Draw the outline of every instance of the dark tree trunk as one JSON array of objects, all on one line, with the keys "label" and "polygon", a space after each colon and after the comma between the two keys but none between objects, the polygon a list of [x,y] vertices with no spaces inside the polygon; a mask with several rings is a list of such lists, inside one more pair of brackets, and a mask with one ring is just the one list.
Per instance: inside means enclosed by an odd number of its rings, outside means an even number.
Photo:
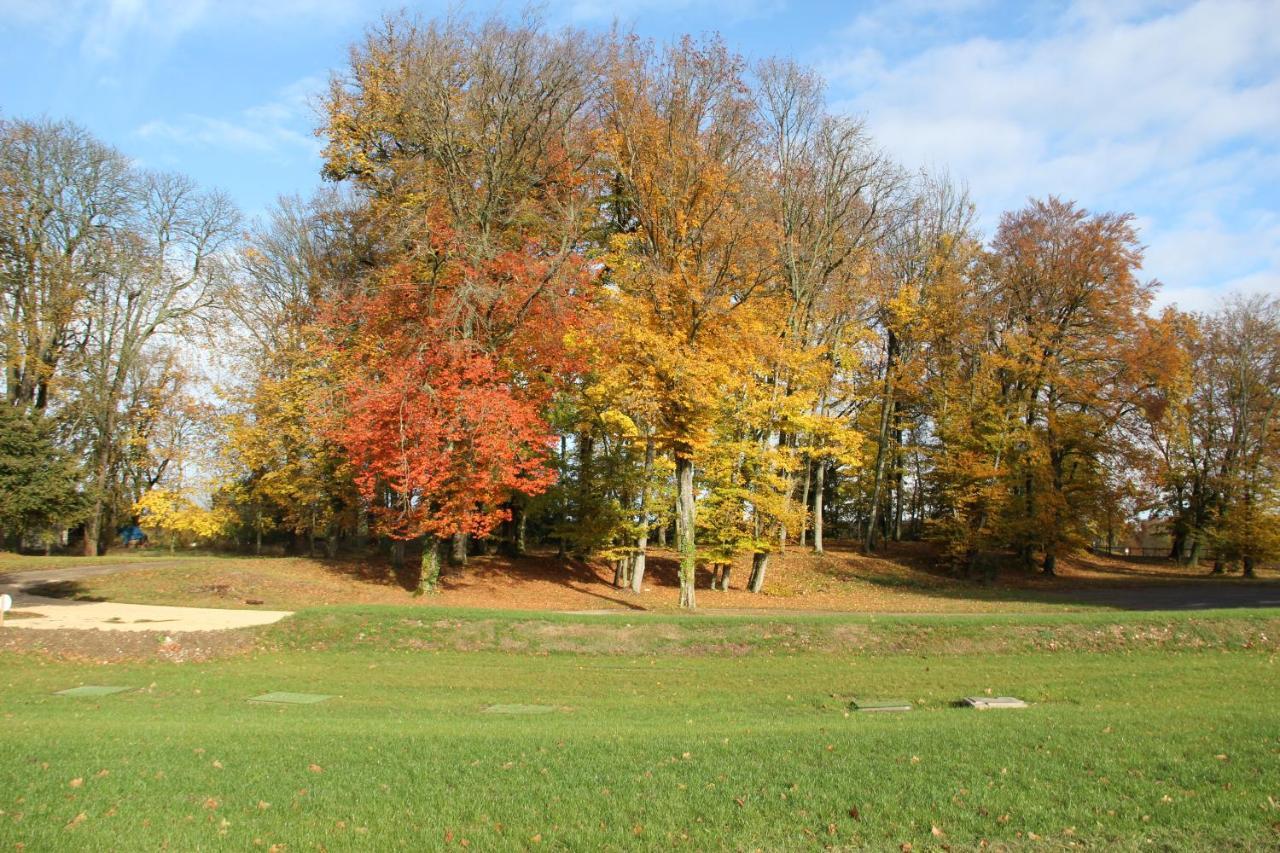
[{"label": "dark tree trunk", "polygon": [[753,593],[759,593],[762,591],[768,566],[770,554],[766,552],[758,552],[753,555],[752,570],[749,580],[748,585],[749,590]]}]

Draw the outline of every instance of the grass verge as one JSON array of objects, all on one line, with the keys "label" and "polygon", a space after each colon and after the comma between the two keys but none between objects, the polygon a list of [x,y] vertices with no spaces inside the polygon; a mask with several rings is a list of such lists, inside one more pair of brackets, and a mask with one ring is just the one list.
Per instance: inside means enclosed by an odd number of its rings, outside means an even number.
[{"label": "grass verge", "polygon": [[[632,653],[590,654],[404,647],[399,632],[424,630],[401,622],[422,612],[355,608],[307,613],[265,631],[258,651],[200,664],[136,663],[99,666],[14,654],[1,655],[0,844],[35,849],[170,848],[413,849],[466,845],[477,849],[578,848],[861,848],[1080,845],[1113,849],[1257,849],[1280,845],[1280,734],[1273,622],[1265,613],[1113,617],[790,619],[644,617],[645,628],[733,636],[870,625],[872,637],[934,637],[861,655],[759,645],[744,656],[670,651],[660,640],[636,644]],[[936,638],[983,637],[987,630],[1044,632],[1109,631],[1117,626],[1135,640],[1106,650],[1032,648],[1020,641],[978,653],[948,653]],[[472,612],[448,614],[461,630],[484,625],[626,628],[621,619]],[[981,712],[953,708],[954,699],[988,692],[1020,696],[1034,704],[1027,711]],[[849,713],[850,697],[907,697],[917,709],[900,715]],[[247,698],[274,691],[333,694],[327,702],[303,706],[253,705]],[[51,693],[80,684],[127,685],[138,689],[102,699],[72,699]],[[553,708],[540,714],[486,713],[494,705]],[[1170,625],[1189,641],[1176,646],[1151,632]],[[1204,629],[1221,641],[1195,644]]]}]

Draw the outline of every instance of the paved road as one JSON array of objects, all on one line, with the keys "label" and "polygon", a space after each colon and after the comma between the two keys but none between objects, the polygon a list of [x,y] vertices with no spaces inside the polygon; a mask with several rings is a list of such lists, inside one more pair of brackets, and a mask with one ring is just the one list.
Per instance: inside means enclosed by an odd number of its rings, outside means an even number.
[{"label": "paved road", "polygon": [[168,633],[216,630],[247,627],[274,623],[291,614],[287,611],[241,610],[77,601],[33,595],[25,590],[45,583],[70,582],[96,575],[166,567],[170,563],[162,561],[147,561],[137,563],[111,564],[14,573],[0,578],[0,591],[12,595],[15,609],[34,616],[30,618],[12,618],[5,621],[5,626],[38,630],[77,629],[96,629],[118,631],[164,631]]},{"label": "paved road", "polygon": [[1280,584],[1271,581],[1257,582],[1224,579],[1219,581],[1204,581],[1185,583],[1166,583],[1137,587],[1098,588],[1063,590],[1061,596],[1066,599],[1085,603],[1137,611],[1160,610],[1194,610],[1226,608],[1280,607]]}]

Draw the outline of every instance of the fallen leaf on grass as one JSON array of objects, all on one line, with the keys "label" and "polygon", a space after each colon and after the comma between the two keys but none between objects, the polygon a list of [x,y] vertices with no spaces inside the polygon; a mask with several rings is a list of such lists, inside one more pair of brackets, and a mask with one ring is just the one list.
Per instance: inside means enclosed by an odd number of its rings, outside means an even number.
[{"label": "fallen leaf on grass", "polygon": [[850,807],[849,812],[849,816],[856,821],[861,821],[860,812],[856,805]]},{"label": "fallen leaf on grass", "polygon": [[323,769],[320,765],[313,763],[309,765],[308,770],[313,773],[322,773]]},{"label": "fallen leaf on grass", "polygon": [[542,840],[542,835],[539,833],[530,837],[530,842],[536,844],[540,844]]},{"label": "fallen leaf on grass", "polygon": [[223,769],[223,765],[221,761],[215,759],[212,763],[212,767],[216,769]]},{"label": "fallen leaf on grass", "polygon": [[110,771],[106,769],[102,769],[95,774],[95,778],[103,778],[109,775]]},{"label": "fallen leaf on grass", "polygon": [[203,802],[204,808],[211,810],[218,808],[219,802],[216,798],[210,797]]},{"label": "fallen leaf on grass", "polygon": [[69,781],[69,787],[74,788],[80,788],[83,784],[83,778],[77,777]]},{"label": "fallen leaf on grass", "polygon": [[76,827],[87,819],[87,814],[84,812],[80,812],[70,821],[66,824],[65,829],[72,829]]},{"label": "fallen leaf on grass", "polygon": [[256,807],[260,810],[265,810],[270,807],[270,803],[262,800],[259,800]]},{"label": "fallen leaf on grass", "polygon": [[936,825],[931,825],[931,834],[937,838],[941,838],[945,835],[942,829]]}]

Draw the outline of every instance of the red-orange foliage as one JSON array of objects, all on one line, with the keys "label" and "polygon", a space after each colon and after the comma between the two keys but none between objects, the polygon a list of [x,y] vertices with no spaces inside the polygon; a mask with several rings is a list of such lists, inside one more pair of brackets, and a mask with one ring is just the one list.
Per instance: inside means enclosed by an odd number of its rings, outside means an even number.
[{"label": "red-orange foliage", "polygon": [[514,492],[536,496],[556,481],[547,455],[555,435],[542,413],[554,389],[549,377],[570,375],[574,369],[563,347],[564,329],[582,311],[572,290],[548,293],[549,282],[570,280],[574,276],[548,275],[547,261],[529,248],[522,252],[505,252],[477,269],[458,262],[427,276],[420,265],[403,264],[391,270],[373,294],[351,297],[335,308],[328,325],[334,335],[333,364],[340,372],[341,410],[334,431],[356,469],[356,484],[370,505],[378,529],[393,538],[408,539],[423,535],[445,537],[459,532],[483,537],[510,516],[505,506]]}]

